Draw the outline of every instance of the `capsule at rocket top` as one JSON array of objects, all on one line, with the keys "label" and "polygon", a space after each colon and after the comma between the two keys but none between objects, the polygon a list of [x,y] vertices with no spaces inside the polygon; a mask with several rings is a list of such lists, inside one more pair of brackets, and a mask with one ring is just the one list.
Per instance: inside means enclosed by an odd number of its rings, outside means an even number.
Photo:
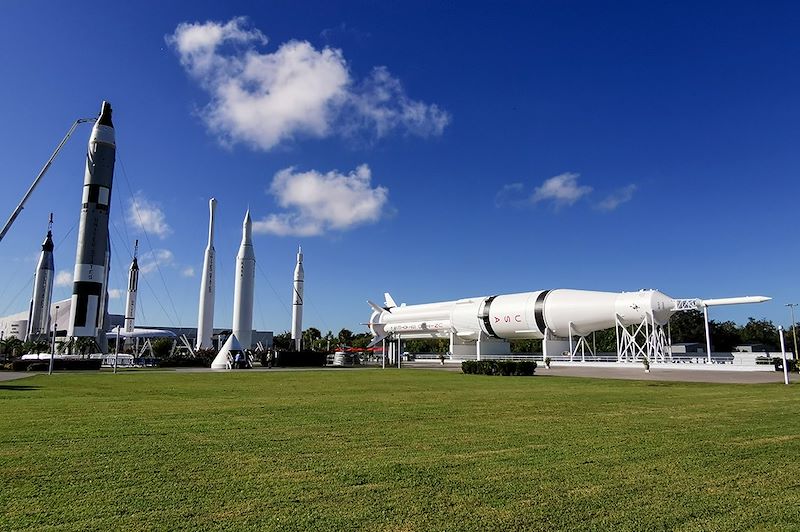
[{"label": "capsule at rocket top", "polygon": [[238,339],[242,349],[250,349],[252,345],[252,323],[254,296],[255,268],[255,258],[252,240],[252,222],[248,208],[243,223],[243,234],[236,260],[236,271],[234,295],[232,334]]},{"label": "capsule at rocket top", "polygon": [[115,158],[115,133],[112,121],[112,110],[110,104],[104,100],[100,115],[93,128],[89,141],[83,190],[74,275],[73,291],[67,334],[74,337],[97,337],[99,328],[103,321],[107,277],[109,241],[108,225]]},{"label": "capsule at rocket top", "polygon": [[207,246],[205,250],[200,290],[196,347],[198,349],[212,348],[213,323],[215,296],[215,252],[213,240],[214,236],[214,226],[215,210],[217,201],[212,197],[209,201],[209,225]]},{"label": "capsule at rocket top", "polygon": [[292,324],[291,335],[296,351],[300,351],[302,342],[302,324],[303,302],[304,279],[303,256],[302,249],[300,246],[298,249],[296,266],[294,271],[293,288],[293,301]]},{"label": "capsule at rocket top", "polygon": [[135,321],[135,312],[138,287],[139,268],[138,263],[138,241],[136,239],[133,258],[129,270],[128,287],[127,292],[124,323],[125,333],[131,333],[134,331]]},{"label": "capsule at rocket top", "polygon": [[47,235],[43,243],[35,275],[33,293],[30,308],[27,333],[26,338],[30,340],[49,333],[49,322],[54,276],[54,269],[52,231],[53,218],[51,212]]},{"label": "capsule at rocket top", "polygon": [[[396,306],[388,294],[384,308],[370,302],[373,312],[368,326],[375,337],[374,344],[391,335],[407,338],[445,338],[453,334],[466,340],[475,340],[482,336],[504,339],[542,339],[549,335],[560,337],[584,336],[592,332],[613,327],[618,322],[624,325],[640,324],[646,319],[653,325],[664,325],[672,314],[679,309],[676,300],[656,290],[617,293],[564,289],[559,289],[504,295],[470,298],[438,303]],[[745,298],[757,302],[769,300],[765,297]],[[741,303],[740,298],[733,298],[727,304]],[[694,304],[703,304],[701,299]]]}]

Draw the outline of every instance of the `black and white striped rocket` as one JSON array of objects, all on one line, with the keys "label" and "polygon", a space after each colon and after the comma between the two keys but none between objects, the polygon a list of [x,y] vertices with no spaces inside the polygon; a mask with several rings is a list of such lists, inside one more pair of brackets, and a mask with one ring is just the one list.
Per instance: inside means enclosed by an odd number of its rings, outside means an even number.
[{"label": "black and white striped rocket", "polygon": [[124,328],[126,333],[131,333],[134,331],[136,302],[138,287],[139,270],[138,261],[138,241],[136,239],[133,258],[129,270],[128,284],[125,309]]},{"label": "black and white striped rocket", "polygon": [[54,277],[54,269],[52,231],[52,214],[51,214],[46,238],[42,245],[41,251],[36,270],[32,297],[30,307],[26,339],[30,340],[42,336],[49,335],[49,323]]},{"label": "black and white striped rocket", "polygon": [[210,198],[209,203],[209,225],[207,246],[204,253],[204,258],[199,301],[196,349],[212,349],[213,324],[215,300],[215,259],[214,236],[215,210],[217,202],[215,198]]},{"label": "black and white striped rocket", "polygon": [[76,337],[97,337],[103,324],[105,311],[109,262],[109,237],[108,226],[116,147],[111,105],[104,101],[98,118],[93,128],[89,141],[83,190],[74,275],[73,290],[67,336]]},{"label": "black and white striped rocket", "polygon": [[294,271],[293,286],[292,328],[291,331],[291,337],[294,343],[295,351],[301,351],[302,335],[303,294],[304,286],[304,280],[303,257],[302,249],[300,246],[297,255],[297,263]]},{"label": "black and white striped rocket", "polygon": [[232,333],[240,344],[242,349],[246,350],[252,348],[252,330],[254,295],[255,271],[255,258],[252,240],[252,223],[249,208],[243,222],[243,228],[242,239],[236,259],[236,271],[234,292]]}]

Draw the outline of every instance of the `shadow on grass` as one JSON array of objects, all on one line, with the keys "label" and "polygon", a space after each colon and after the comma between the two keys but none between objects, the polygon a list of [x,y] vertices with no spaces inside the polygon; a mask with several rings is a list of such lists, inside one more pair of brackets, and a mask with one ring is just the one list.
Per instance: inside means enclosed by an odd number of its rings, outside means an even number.
[{"label": "shadow on grass", "polygon": [[41,387],[38,386],[26,385],[6,385],[0,384],[0,391],[32,391],[37,390]]}]

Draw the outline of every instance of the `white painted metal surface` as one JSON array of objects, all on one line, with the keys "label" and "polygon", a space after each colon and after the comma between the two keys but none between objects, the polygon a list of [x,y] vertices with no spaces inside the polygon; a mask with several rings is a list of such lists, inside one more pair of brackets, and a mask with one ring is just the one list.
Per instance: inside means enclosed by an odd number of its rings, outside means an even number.
[{"label": "white painted metal surface", "polygon": [[196,344],[197,349],[207,349],[212,347],[213,323],[215,299],[215,259],[214,236],[215,210],[218,201],[212,197],[209,201],[209,224],[207,245],[205,249],[199,299],[197,335]]},{"label": "white painted metal surface", "polygon": [[302,345],[302,329],[303,307],[304,283],[303,252],[301,247],[298,247],[297,260],[293,278],[293,288],[292,301],[293,299],[291,337],[294,343],[295,350],[300,352]]},{"label": "white painted metal surface", "polygon": [[255,258],[252,240],[252,223],[249,209],[248,208],[243,223],[242,239],[236,260],[233,315],[233,334],[243,349],[250,349],[252,342],[252,324],[254,297],[255,269]]}]

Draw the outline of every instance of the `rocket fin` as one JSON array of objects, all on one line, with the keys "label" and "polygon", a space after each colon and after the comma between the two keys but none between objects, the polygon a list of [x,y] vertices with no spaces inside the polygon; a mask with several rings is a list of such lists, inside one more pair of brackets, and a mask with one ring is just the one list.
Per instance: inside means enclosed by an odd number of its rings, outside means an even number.
[{"label": "rocket fin", "polygon": [[388,308],[383,308],[379,306],[375,303],[370,300],[367,300],[368,304],[370,305],[372,309],[379,313],[381,313],[385,311],[391,312],[392,311]]},{"label": "rocket fin", "polygon": [[391,295],[387,292],[384,294],[385,300],[386,311],[387,310],[397,307],[398,306],[393,299]]},{"label": "rocket fin", "polygon": [[368,344],[367,348],[371,348],[382,342],[388,335],[384,334],[381,334],[377,336]]}]

